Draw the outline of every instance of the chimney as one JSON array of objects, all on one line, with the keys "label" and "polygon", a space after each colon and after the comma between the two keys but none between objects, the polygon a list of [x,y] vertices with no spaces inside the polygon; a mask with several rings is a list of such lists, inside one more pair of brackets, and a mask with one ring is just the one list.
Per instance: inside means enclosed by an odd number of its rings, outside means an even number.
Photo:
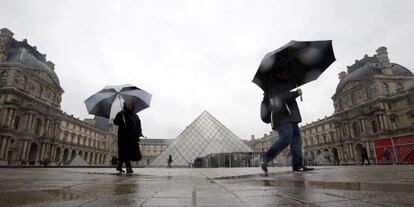
[{"label": "chimney", "polygon": [[340,82],[341,81],[346,77],[347,73],[344,71],[343,71],[338,74],[339,78]]},{"label": "chimney", "polygon": [[12,38],[14,35],[14,33],[10,31],[10,30],[6,28],[2,28],[0,31],[0,36],[8,37]]},{"label": "chimney", "polygon": [[388,55],[387,48],[383,46],[376,50],[377,54],[377,58],[380,64],[382,69],[381,72],[385,75],[393,75],[391,66],[390,61]]},{"label": "chimney", "polygon": [[48,67],[52,69],[53,71],[55,68],[54,69],[55,65],[52,61],[47,61],[46,63]]},{"label": "chimney", "polygon": [[0,29],[0,62],[4,61],[7,59],[8,53],[8,48],[10,43],[12,42],[13,36],[14,35],[13,32],[12,32],[6,28],[2,28],[4,29]]}]

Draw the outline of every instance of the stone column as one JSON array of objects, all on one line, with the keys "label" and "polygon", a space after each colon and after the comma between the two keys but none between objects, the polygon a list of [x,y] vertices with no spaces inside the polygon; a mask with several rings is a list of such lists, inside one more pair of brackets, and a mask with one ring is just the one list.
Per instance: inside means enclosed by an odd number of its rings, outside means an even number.
[{"label": "stone column", "polygon": [[4,153],[3,155],[5,161],[6,160],[8,159],[8,152],[10,145],[9,143],[10,137],[4,137],[6,140],[5,145],[6,143]]},{"label": "stone column", "polygon": [[384,125],[381,118],[380,119],[380,115],[377,115],[376,117],[378,121],[379,125],[379,131],[382,131],[384,129]]},{"label": "stone column", "polygon": [[370,145],[368,141],[366,141],[365,144],[367,151],[368,158],[371,158],[371,152]]},{"label": "stone column", "polygon": [[25,160],[26,157],[24,156],[26,155],[27,143],[29,141],[25,140],[22,140],[23,144],[22,144],[21,159],[21,160]]},{"label": "stone column", "polygon": [[29,141],[27,141],[27,145],[25,157],[28,161],[30,154],[30,152],[31,142]]},{"label": "stone column", "polygon": [[2,159],[5,157],[3,156],[4,154],[7,142],[7,138],[6,137],[2,137],[1,139],[1,143],[0,147],[1,145],[0,152],[0,159]]},{"label": "stone column", "polygon": [[366,130],[365,119],[361,119],[361,122],[363,133],[366,134]]},{"label": "stone column", "polygon": [[10,109],[6,122],[7,127],[8,126],[11,126],[12,124],[12,120],[14,112],[14,109]]},{"label": "stone column", "polygon": [[43,156],[45,148],[45,144],[44,143],[40,143],[40,153],[38,157],[40,161],[41,160],[43,159]]},{"label": "stone column", "polygon": [[4,112],[3,116],[2,117],[2,123],[1,121],[2,125],[7,125],[7,119],[9,115],[10,111],[10,109],[6,109]]}]

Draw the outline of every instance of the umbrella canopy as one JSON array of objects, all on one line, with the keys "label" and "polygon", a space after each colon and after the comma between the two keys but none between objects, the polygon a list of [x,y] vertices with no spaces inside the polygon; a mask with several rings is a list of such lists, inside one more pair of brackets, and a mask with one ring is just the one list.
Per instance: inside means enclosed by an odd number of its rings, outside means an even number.
[{"label": "umbrella canopy", "polygon": [[329,41],[292,41],[278,49],[265,55],[261,63],[257,72],[254,77],[253,82],[265,91],[270,87],[270,85],[277,81],[274,74],[281,70],[284,70],[288,78],[288,80],[292,85],[297,87],[317,79],[335,60],[332,45],[332,41],[328,40]]},{"label": "umbrella canopy", "polygon": [[[137,113],[142,110],[149,107],[152,95],[149,93],[135,86],[128,84],[124,85],[108,86],[103,89],[85,100],[85,104],[89,114],[104,117],[109,119],[115,117],[116,113],[122,109],[122,101],[127,100],[132,100],[135,104],[134,113]],[[118,100],[120,103],[113,103]]]}]

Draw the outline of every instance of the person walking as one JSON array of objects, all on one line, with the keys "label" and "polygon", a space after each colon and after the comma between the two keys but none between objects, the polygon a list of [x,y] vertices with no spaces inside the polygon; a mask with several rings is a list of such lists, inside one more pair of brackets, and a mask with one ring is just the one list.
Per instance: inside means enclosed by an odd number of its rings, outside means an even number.
[{"label": "person walking", "polygon": [[272,129],[277,131],[279,135],[279,139],[265,152],[261,156],[260,161],[260,165],[263,171],[266,173],[268,172],[268,162],[272,160],[284,150],[289,145],[290,145],[292,157],[292,171],[309,171],[314,169],[312,168],[308,168],[302,165],[302,141],[300,131],[298,124],[302,121],[299,109],[295,99],[302,95],[302,89],[297,89],[296,91],[290,92],[289,88],[294,88],[289,81],[285,70],[281,68],[279,71],[275,72],[275,78],[278,84],[269,84],[269,90],[265,92],[263,102],[269,102],[271,110],[262,108],[269,104],[262,104],[261,111],[269,111],[271,121]]},{"label": "person walking", "polygon": [[386,161],[390,161],[391,159],[391,155],[388,149],[386,148],[384,148],[383,155],[383,156]]},{"label": "person walking", "polygon": [[171,168],[171,163],[173,162],[172,155],[170,154],[167,160],[168,164],[168,168]]},{"label": "person walking", "polygon": [[362,145],[361,147],[360,145],[360,150],[362,162],[361,165],[364,165],[365,161],[366,159],[367,161],[369,166],[371,164],[368,157],[367,149],[366,147]]},{"label": "person walking", "polygon": [[127,173],[133,173],[131,161],[141,161],[142,157],[139,146],[140,137],[142,137],[141,121],[138,116],[134,111],[135,103],[131,100],[126,100],[124,103],[123,110],[118,112],[114,120],[114,124],[118,126],[118,164],[116,170],[120,172],[125,172],[122,168],[123,162],[126,165]]}]

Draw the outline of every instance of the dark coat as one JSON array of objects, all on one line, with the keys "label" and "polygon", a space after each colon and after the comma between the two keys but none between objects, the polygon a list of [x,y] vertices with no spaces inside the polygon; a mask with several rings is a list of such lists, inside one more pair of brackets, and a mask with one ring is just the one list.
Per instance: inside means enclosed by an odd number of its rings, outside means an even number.
[{"label": "dark coat", "polygon": [[[129,160],[134,161],[138,161],[142,159],[142,157],[139,146],[140,137],[142,136],[141,122],[137,114],[134,113],[124,109],[124,110],[119,112],[116,116],[114,120],[114,124],[118,126],[118,151],[119,157],[118,157],[120,161],[125,161]],[[126,123],[124,123],[124,117]]]},{"label": "dark coat", "polygon": [[275,129],[280,126],[287,123],[300,123],[302,120],[299,108],[295,99],[300,95],[296,92],[290,92],[290,89],[293,88],[288,82],[279,81],[278,84],[273,84],[269,89],[267,93],[269,98],[269,102],[273,98],[275,104],[271,104],[271,113],[270,118],[271,116],[272,129],[276,130]]}]

